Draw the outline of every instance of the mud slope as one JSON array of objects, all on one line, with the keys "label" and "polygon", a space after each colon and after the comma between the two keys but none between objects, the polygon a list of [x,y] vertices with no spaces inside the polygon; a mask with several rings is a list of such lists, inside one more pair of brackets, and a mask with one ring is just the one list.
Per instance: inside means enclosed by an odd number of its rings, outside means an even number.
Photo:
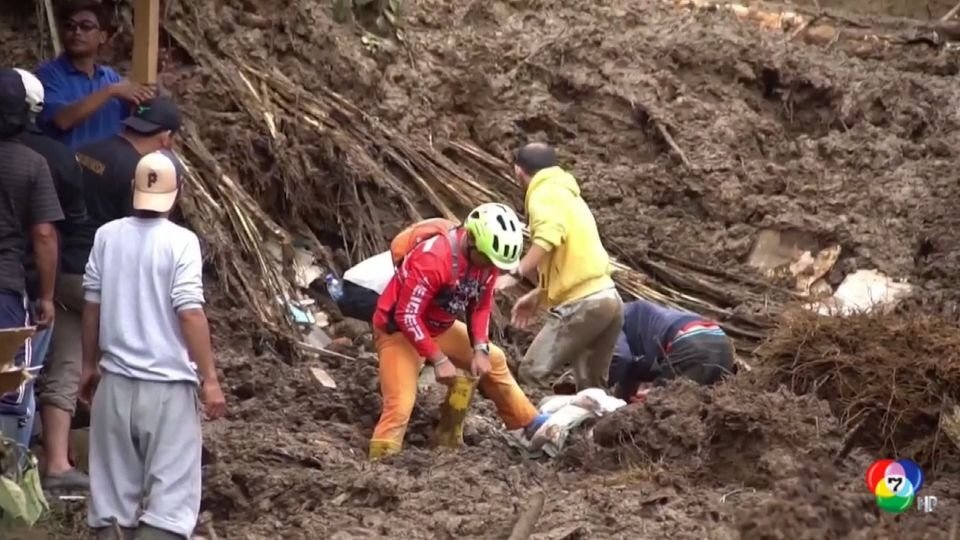
[{"label": "mud slope", "polygon": [[[467,139],[503,157],[528,138],[543,138],[560,146],[566,164],[577,174],[612,247],[629,257],[651,247],[732,270],[744,260],[757,229],[774,226],[810,232],[820,243],[841,242],[848,257],[843,269],[867,266],[920,279],[932,290],[954,288],[956,199],[957,97],[955,52],[889,49],[866,61],[833,51],[785,43],[784,37],[740,25],[721,13],[687,13],[656,2],[554,0],[456,3],[427,0],[407,2],[404,47],[365,48],[353,27],[333,24],[323,2],[235,0],[196,4],[206,39],[224,53],[270,61],[309,89],[328,85],[392,125],[420,140]],[[375,358],[354,346],[345,350],[359,358],[322,364],[339,383],[335,391],[314,383],[308,372],[319,360],[297,365],[251,341],[242,311],[216,328],[216,341],[232,414],[206,428],[211,461],[205,469],[204,512],[217,537],[229,539],[505,538],[529,494],[542,489],[549,495],[534,539],[612,539],[672,537],[690,539],[946,539],[949,525],[944,515],[881,516],[861,480],[873,456],[855,453],[834,466],[842,435],[827,405],[807,397],[761,392],[741,384],[710,391],[682,386],[652,396],[647,407],[626,410],[595,425],[597,442],[575,441],[569,456],[553,464],[521,460],[500,435],[489,403],[478,405],[462,453],[435,456],[425,445],[434,412],[425,399],[415,411],[405,455],[373,465],[365,461],[366,443],[380,408]],[[263,152],[262,133],[239,127],[249,125],[204,69],[183,64],[166,75],[217,156],[269,206],[272,157]],[[0,15],[0,45],[30,65],[29,37],[12,29],[35,28],[30,8]],[[950,478],[929,478],[927,489],[949,507],[960,503],[960,487]],[[341,169],[318,160],[314,195],[325,198]],[[663,124],[691,164],[688,170],[659,137],[655,122]],[[84,538],[76,512],[65,523],[76,531],[50,533],[49,538]],[[338,231],[333,214],[313,217]]]},{"label": "mud slope", "polygon": [[[838,242],[844,247],[842,271],[866,267],[922,281],[931,289],[952,289],[956,188],[952,177],[960,119],[956,106],[957,52],[926,47],[880,47],[866,59],[849,56],[837,48],[815,48],[788,41],[783,34],[736,23],[724,12],[684,11],[668,3],[612,0],[585,5],[567,0],[470,2],[460,4],[419,0],[408,3],[403,46],[362,46],[350,26],[335,25],[317,4],[288,2],[272,16],[251,17],[245,10],[257,2],[211,2],[190,10],[206,27],[203,34],[214,49],[243,58],[276,58],[276,65],[309,89],[326,84],[419,140],[470,140],[507,160],[518,144],[535,137],[559,144],[565,163],[580,177],[585,198],[593,205],[611,249],[629,259],[651,248],[729,269],[743,263],[758,229],[769,227],[804,231],[819,245]],[[210,115],[209,138],[225,152],[240,151],[218,127],[233,108],[195,77],[181,85],[187,101],[203,106],[195,112]],[[659,134],[658,123],[670,133],[692,167],[685,167]],[[317,196],[328,193],[320,181]],[[266,52],[263,37],[272,32]]]},{"label": "mud slope", "polygon": [[[206,469],[204,504],[219,535],[231,538],[507,538],[515,517],[526,505],[525,498],[541,488],[547,492],[547,505],[537,527],[539,538],[633,538],[637,536],[690,538],[792,538],[798,525],[808,528],[802,538],[898,538],[910,530],[928,538],[946,538],[947,522],[912,512],[898,519],[880,514],[861,480],[871,457],[856,454],[837,467],[830,463],[840,446],[836,424],[825,403],[784,393],[762,393],[734,386],[710,392],[686,384],[652,397],[648,407],[624,411],[596,425],[597,444],[577,441],[566,459],[554,465],[523,461],[499,434],[488,402],[480,406],[467,431],[467,447],[457,455],[435,454],[423,446],[434,411],[422,406],[415,411],[405,455],[376,464],[364,463],[365,441],[377,413],[373,361],[367,358],[356,365],[328,366],[342,387],[336,391],[324,390],[305,373],[264,362],[244,363],[224,370],[237,394],[244,389],[231,419],[207,431],[216,462]],[[938,478],[924,489],[947,505],[958,499],[960,486]]]},{"label": "mud slope", "polygon": [[[425,397],[413,416],[405,455],[372,465],[363,459],[367,437],[378,412],[374,362],[367,354],[355,363],[326,366],[341,386],[338,390],[324,389],[309,377],[306,366],[291,369],[264,357],[253,362],[222,353],[234,397],[232,418],[209,427],[207,435],[214,462],[206,468],[204,505],[220,538],[412,538],[506,538],[527,497],[540,489],[547,491],[547,504],[534,538],[633,538],[637,536],[689,538],[793,538],[797,526],[808,528],[802,538],[899,538],[908,531],[927,538],[946,538],[947,521],[913,513],[897,519],[879,514],[861,479],[871,457],[856,454],[837,467],[830,463],[841,445],[836,425],[825,403],[784,393],[764,393],[736,386],[708,391],[686,384],[652,396],[648,406],[624,411],[595,425],[597,444],[576,440],[569,456],[555,465],[523,461],[500,435],[489,403],[480,403],[466,430],[467,447],[457,455],[430,452],[424,445],[435,411],[425,403],[436,403],[436,394]],[[960,486],[936,479],[925,489],[946,504],[956,504]]]},{"label": "mud slope", "polygon": [[[651,247],[699,260],[732,265],[744,259],[756,229],[771,226],[812,232],[822,243],[839,241],[854,260],[848,267],[875,266],[890,273],[949,281],[936,260],[955,252],[952,232],[956,184],[951,173],[957,139],[956,87],[952,77],[940,77],[942,62],[956,64],[956,53],[928,56],[924,50],[908,49],[907,54],[923,54],[930,66],[856,59],[837,52],[784,43],[786,37],[734,24],[723,14],[686,14],[657,3],[600,2],[587,7],[561,2],[539,2],[528,10],[498,2],[459,5],[454,12],[438,3],[420,2],[422,25],[411,39],[431,54],[419,65],[419,79],[406,78],[410,101],[429,95],[435,117],[456,118],[455,124],[427,116],[413,128],[425,132],[448,128],[439,136],[470,137],[504,156],[526,137],[543,137],[562,146],[567,163],[582,177],[585,197],[597,208],[606,236],[629,254]],[[658,138],[647,116],[661,119],[696,170],[688,171]],[[468,24],[473,31],[449,36],[444,28]],[[404,108],[392,106],[393,117],[405,116]],[[636,106],[648,110],[639,119]]]}]

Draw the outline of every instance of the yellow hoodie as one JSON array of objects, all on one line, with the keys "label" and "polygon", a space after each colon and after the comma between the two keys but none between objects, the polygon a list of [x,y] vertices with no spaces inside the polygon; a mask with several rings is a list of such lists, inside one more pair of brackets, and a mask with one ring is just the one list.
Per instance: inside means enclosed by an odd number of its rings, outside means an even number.
[{"label": "yellow hoodie", "polygon": [[612,269],[609,256],[602,244],[593,215],[580,194],[580,189],[574,177],[558,166],[540,170],[532,179],[526,191],[525,204],[533,242],[548,251],[548,255],[538,265],[540,288],[545,291],[547,307],[552,307],[576,300],[614,286],[611,276]]}]

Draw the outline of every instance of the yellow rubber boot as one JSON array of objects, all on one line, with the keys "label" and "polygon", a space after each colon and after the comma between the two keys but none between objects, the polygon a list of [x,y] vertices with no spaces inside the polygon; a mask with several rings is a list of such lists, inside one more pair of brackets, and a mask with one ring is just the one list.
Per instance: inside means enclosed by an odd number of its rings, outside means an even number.
[{"label": "yellow rubber boot", "polygon": [[440,413],[440,421],[434,436],[434,446],[456,449],[463,445],[463,426],[474,392],[477,381],[459,369],[456,377],[450,386],[445,400],[441,406]]},{"label": "yellow rubber boot", "polygon": [[376,440],[371,440],[369,448],[368,457],[371,461],[377,460],[387,456],[399,453],[402,447],[401,444],[392,441]]}]

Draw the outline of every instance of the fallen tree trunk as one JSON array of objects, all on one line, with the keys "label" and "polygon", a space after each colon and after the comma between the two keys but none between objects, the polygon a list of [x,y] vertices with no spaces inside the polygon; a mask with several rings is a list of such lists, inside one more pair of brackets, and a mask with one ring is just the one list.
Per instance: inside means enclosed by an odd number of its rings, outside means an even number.
[{"label": "fallen tree trunk", "polygon": [[842,47],[844,51],[857,56],[865,56],[875,53],[877,49],[892,46],[925,45],[936,49],[949,42],[960,41],[960,23],[944,20],[930,22],[886,17],[878,18],[865,23],[827,11],[807,12],[797,8],[789,8],[762,5],[747,5],[736,3],[717,3],[700,0],[672,0],[679,7],[692,9],[730,12],[741,22],[748,22],[769,30],[776,30],[786,34],[786,41],[797,41],[812,45]]}]

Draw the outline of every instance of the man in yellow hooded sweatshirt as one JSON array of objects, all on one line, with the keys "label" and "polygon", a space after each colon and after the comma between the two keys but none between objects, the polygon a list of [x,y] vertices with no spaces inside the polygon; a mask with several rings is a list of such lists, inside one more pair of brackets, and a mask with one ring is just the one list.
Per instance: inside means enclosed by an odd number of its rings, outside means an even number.
[{"label": "man in yellow hooded sweatshirt", "polygon": [[528,350],[519,368],[519,378],[523,383],[546,386],[552,373],[571,364],[578,390],[593,387],[605,388],[610,363],[623,323],[623,304],[612,279],[610,259],[602,243],[594,217],[582,197],[576,179],[557,165],[556,151],[544,143],[530,143],[519,150],[514,169],[518,180],[526,187],[525,206],[533,244],[521,261],[519,268],[500,281],[498,289],[514,285],[526,277],[539,286],[518,300],[512,311],[512,323],[519,328],[528,326],[539,308],[547,309],[548,319]]}]

